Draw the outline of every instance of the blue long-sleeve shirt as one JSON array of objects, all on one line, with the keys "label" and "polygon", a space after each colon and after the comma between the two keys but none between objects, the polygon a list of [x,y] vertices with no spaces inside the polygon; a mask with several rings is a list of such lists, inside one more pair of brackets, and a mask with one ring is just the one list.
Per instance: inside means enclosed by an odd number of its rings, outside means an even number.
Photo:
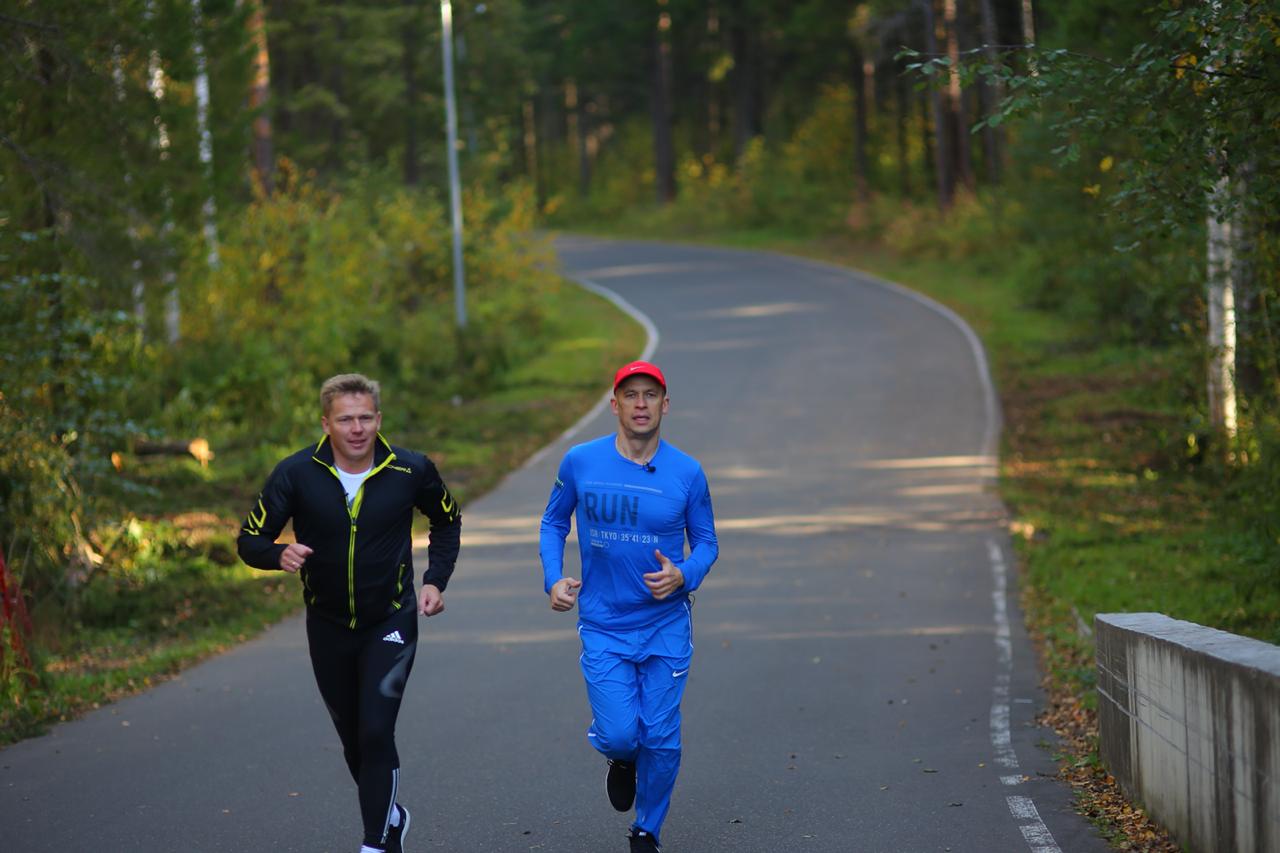
[{"label": "blue long-sleeve shirt", "polygon": [[[626,630],[658,624],[684,605],[690,593],[699,587],[719,554],[709,487],[699,462],[663,440],[647,467],[622,457],[612,434],[571,448],[563,458],[540,525],[540,552],[546,593],[564,576],[564,547],[575,513],[581,560],[582,585],[578,597],[580,621],[595,628]],[[659,550],[683,572],[684,585],[661,602],[653,598],[642,575],[662,569],[654,551]],[[686,536],[691,550],[685,554]]]}]

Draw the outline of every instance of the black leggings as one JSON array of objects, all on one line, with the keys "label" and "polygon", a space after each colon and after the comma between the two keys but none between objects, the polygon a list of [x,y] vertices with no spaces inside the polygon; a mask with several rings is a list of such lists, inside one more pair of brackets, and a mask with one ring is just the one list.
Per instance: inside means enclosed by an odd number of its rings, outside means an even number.
[{"label": "black leggings", "polygon": [[384,848],[398,788],[399,761],[394,738],[395,726],[405,686],[416,654],[418,629],[416,609],[408,605],[375,626],[352,630],[309,614],[306,621],[310,653],[317,685],[341,739],[348,768],[357,784],[366,845]]}]

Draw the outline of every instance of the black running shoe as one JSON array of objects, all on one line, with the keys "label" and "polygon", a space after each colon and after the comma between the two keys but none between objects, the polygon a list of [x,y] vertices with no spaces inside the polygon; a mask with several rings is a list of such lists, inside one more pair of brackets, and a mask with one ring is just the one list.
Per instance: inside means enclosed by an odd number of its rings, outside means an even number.
[{"label": "black running shoe", "polygon": [[410,826],[410,814],[406,808],[397,804],[400,814],[400,822],[398,826],[391,827],[387,836],[386,853],[403,853],[403,839],[408,833]]},{"label": "black running shoe", "polygon": [[609,768],[607,779],[607,794],[612,805],[618,812],[625,812],[630,810],[634,802],[636,790],[636,763],[617,760],[608,760]]},{"label": "black running shoe", "polygon": [[644,830],[632,828],[629,835],[630,843],[630,853],[661,853],[661,849],[653,835]]}]

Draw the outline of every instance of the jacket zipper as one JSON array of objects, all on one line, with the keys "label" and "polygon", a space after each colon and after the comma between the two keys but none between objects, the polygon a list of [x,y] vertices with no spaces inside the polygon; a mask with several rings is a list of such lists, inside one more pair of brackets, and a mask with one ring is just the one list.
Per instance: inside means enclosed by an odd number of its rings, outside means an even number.
[{"label": "jacket zipper", "polygon": [[[357,519],[363,499],[365,483],[390,463],[396,459],[395,453],[389,453],[382,463],[372,469],[361,483],[353,500],[347,508],[350,521],[347,568],[349,620],[349,628],[354,630],[357,626],[354,560],[357,530]],[[323,465],[342,483],[336,466],[326,464],[313,456],[315,460]]]}]

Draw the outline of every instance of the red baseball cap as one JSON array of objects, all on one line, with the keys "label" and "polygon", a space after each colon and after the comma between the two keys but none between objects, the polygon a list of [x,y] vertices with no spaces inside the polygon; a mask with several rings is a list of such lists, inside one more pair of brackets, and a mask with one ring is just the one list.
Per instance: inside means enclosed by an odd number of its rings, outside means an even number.
[{"label": "red baseball cap", "polygon": [[620,368],[615,374],[613,386],[615,390],[624,381],[631,376],[640,375],[648,376],[659,382],[665,390],[667,386],[663,373],[656,365],[645,361],[634,361]]}]

